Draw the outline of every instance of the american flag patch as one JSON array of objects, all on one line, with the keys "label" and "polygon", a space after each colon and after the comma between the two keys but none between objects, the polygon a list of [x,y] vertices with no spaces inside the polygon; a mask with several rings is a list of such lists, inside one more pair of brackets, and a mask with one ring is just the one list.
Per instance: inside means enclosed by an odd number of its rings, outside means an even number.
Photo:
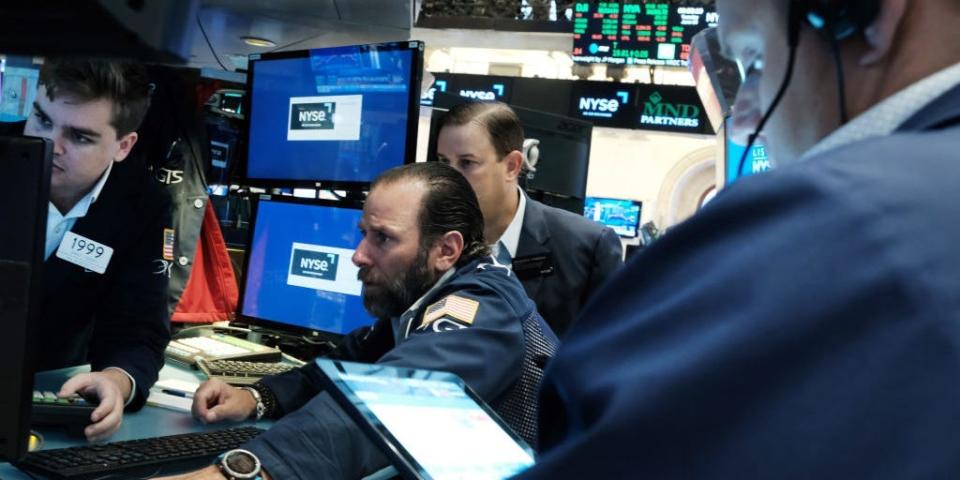
[{"label": "american flag patch", "polygon": [[174,252],[173,252],[175,240],[175,229],[165,228],[163,232],[163,259],[168,260],[174,260]]},{"label": "american flag patch", "polygon": [[434,321],[445,316],[458,320],[468,325],[473,323],[480,305],[478,301],[454,295],[450,295],[426,308],[420,327],[422,328]]}]

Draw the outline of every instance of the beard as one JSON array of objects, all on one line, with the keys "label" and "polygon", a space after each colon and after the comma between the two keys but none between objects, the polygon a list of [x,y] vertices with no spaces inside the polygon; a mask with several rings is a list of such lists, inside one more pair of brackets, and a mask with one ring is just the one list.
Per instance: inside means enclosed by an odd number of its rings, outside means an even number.
[{"label": "beard", "polygon": [[[427,265],[427,250],[422,248],[418,252],[417,257],[406,270],[396,277],[391,279],[380,278],[368,267],[361,268],[357,276],[364,284],[362,295],[364,306],[368,313],[375,318],[382,319],[397,317],[401,315],[436,282],[436,275],[431,272]],[[367,286],[372,281],[375,285]]]}]

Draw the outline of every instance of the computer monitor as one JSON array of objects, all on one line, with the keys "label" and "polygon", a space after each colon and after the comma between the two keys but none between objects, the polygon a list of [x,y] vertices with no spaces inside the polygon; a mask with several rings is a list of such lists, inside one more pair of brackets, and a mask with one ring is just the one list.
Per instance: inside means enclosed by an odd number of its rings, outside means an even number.
[{"label": "computer monitor", "polygon": [[361,239],[358,225],[362,215],[362,206],[357,202],[304,199],[264,195],[255,201],[250,228],[250,240],[245,262],[239,312],[240,319],[255,325],[301,333],[318,332],[327,337],[343,335],[359,327],[372,324],[373,319],[364,309],[361,294],[362,284],[357,277],[358,269],[350,260]]},{"label": "computer monitor", "polygon": [[[526,139],[534,139],[539,140],[536,170],[528,173],[522,181],[524,188],[533,194],[540,192],[548,193],[550,197],[576,199],[578,205],[573,211],[578,214],[582,213],[582,200],[585,196],[589,164],[590,147],[593,127],[589,122],[511,105],[521,122]],[[441,119],[447,110],[435,107],[432,114],[427,159],[433,161],[437,159],[436,145]]]},{"label": "computer monitor", "polygon": [[304,186],[332,189],[361,189],[388,168],[415,161],[416,138],[424,43],[417,41],[339,47],[251,55],[247,77],[246,140],[246,156],[241,174],[248,184],[285,187]]},{"label": "computer monitor", "polygon": [[0,405],[0,460],[16,461],[25,454],[28,443],[29,420],[33,385],[32,336],[30,326],[36,323],[42,289],[41,273],[43,264],[52,152],[52,142],[44,139],[20,137],[0,137],[0,222],[6,233],[0,236],[0,325],[4,326],[0,339]]},{"label": "computer monitor", "polygon": [[724,144],[725,185],[729,185],[737,179],[770,170],[772,165],[763,140],[758,139],[753,145],[749,154],[743,156],[746,145],[741,144],[734,140],[731,130],[733,122],[728,118],[724,121],[722,132]]},{"label": "computer monitor", "polygon": [[595,221],[613,229],[619,236],[629,238],[637,238],[639,222],[641,214],[641,202],[631,200],[595,197],[586,197],[583,215],[587,218]]}]

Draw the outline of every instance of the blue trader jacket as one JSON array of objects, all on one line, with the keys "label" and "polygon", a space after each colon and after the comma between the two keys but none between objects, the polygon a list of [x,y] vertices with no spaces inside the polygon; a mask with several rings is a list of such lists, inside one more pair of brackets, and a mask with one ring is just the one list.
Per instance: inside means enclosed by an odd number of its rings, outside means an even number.
[{"label": "blue trader jacket", "polygon": [[[556,337],[542,319],[513,272],[485,256],[447,272],[431,290],[399,317],[357,330],[345,337],[337,356],[342,359],[396,366],[441,370],[455,373],[497,410],[497,401],[516,392],[519,383],[527,383],[529,370],[538,370],[537,383],[527,390],[527,405],[535,410],[535,396],[542,370],[557,345]],[[245,447],[257,454],[267,471],[275,478],[359,478],[387,465],[386,458],[322,388],[318,367],[312,362],[303,368],[263,380],[277,400],[282,418],[267,432],[252,441]],[[530,365],[531,348],[536,345],[548,346],[537,353],[536,367]],[[527,328],[532,321],[534,329]]]},{"label": "blue trader jacket", "polygon": [[928,105],[890,135],[852,143],[814,158],[736,182],[685,224],[679,225],[631,261],[594,299],[581,316],[547,371],[540,408],[543,454],[522,479],[588,478],[805,479],[844,478],[956,478],[960,472],[960,193],[960,85]]}]

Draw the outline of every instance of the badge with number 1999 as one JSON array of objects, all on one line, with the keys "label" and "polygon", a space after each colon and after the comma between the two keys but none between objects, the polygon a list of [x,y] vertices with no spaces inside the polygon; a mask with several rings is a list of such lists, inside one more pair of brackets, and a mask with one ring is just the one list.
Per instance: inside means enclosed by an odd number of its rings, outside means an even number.
[{"label": "badge with number 1999", "polygon": [[67,232],[59,246],[55,256],[66,261],[103,275],[106,270],[113,252],[112,248],[108,246],[72,232]]}]

